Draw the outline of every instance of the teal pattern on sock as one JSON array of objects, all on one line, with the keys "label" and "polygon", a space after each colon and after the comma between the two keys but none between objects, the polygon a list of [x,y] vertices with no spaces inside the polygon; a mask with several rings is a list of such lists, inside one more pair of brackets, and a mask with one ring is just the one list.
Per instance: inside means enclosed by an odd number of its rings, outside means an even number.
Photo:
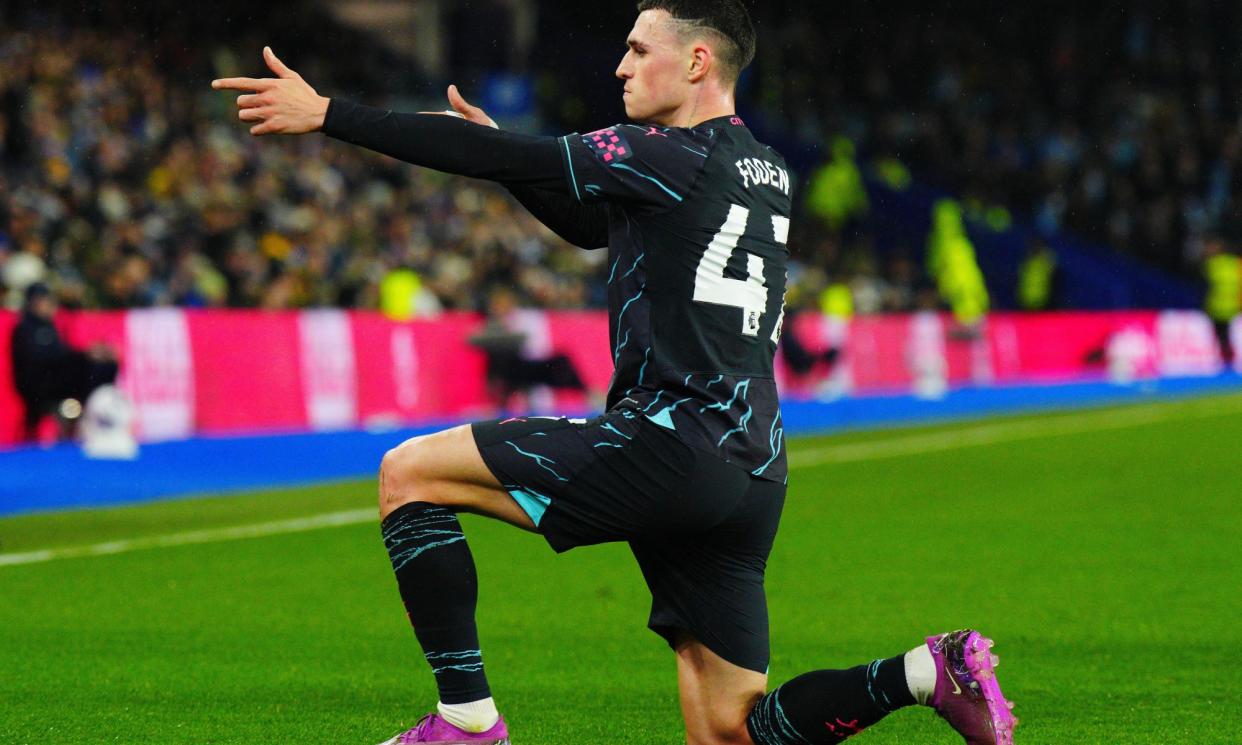
[{"label": "teal pattern on sock", "polygon": [[391,513],[382,523],[382,536],[387,548],[407,614],[437,683],[441,702],[448,704],[466,703],[490,697],[475,620],[478,586],[474,562],[459,521],[453,511],[438,505],[417,502],[404,505]]}]

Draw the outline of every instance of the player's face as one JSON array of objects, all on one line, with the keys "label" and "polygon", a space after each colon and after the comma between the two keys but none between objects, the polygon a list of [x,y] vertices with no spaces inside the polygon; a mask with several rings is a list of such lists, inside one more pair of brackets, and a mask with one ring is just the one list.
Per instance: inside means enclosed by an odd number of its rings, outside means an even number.
[{"label": "player's face", "polygon": [[617,77],[625,81],[623,97],[627,116],[632,120],[657,124],[672,124],[676,112],[685,103],[690,87],[687,72],[693,56],[688,46],[681,41],[670,22],[670,13],[662,10],[648,10],[640,14],[627,40],[628,50],[616,71]]}]

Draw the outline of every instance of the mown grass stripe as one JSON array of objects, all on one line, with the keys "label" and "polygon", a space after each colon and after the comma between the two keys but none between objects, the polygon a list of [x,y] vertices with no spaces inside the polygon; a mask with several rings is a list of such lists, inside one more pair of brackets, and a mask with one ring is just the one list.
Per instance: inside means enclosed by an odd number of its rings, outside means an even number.
[{"label": "mown grass stripe", "polygon": [[797,468],[916,455],[1032,439],[1074,435],[1180,421],[1230,416],[1242,413],[1242,397],[1202,403],[1196,406],[1165,404],[1102,410],[1062,415],[1050,418],[985,424],[918,434],[910,434],[858,443],[837,444],[814,448],[792,450],[789,455],[790,468]]},{"label": "mown grass stripe", "polygon": [[[1203,401],[1156,404],[1059,415],[1041,419],[983,424],[916,434],[906,434],[858,443],[846,443],[792,451],[789,457],[790,469],[909,456],[1049,437],[1067,436],[1179,421],[1231,416],[1242,412],[1242,397]],[[0,554],[0,567],[32,564],[64,559],[121,554],[140,550],[273,536],[362,523],[379,520],[375,510],[364,509],[327,513],[299,518],[118,540],[88,545],[45,549],[20,553]]]},{"label": "mown grass stripe", "polygon": [[79,546],[39,550],[21,553],[0,554],[0,567],[46,562],[54,560],[119,554],[146,549],[172,547],[296,533],[319,529],[378,521],[377,510],[362,509],[327,513],[300,518],[158,535]]}]

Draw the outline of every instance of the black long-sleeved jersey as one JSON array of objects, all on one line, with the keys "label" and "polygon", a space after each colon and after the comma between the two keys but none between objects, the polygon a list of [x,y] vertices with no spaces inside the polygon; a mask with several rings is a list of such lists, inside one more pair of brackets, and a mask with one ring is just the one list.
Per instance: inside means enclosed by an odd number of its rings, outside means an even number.
[{"label": "black long-sleeved jersey", "polygon": [[773,374],[773,360],[782,321],[792,183],[782,156],[757,141],[738,117],[719,117],[686,129],[623,124],[583,135],[536,137],[503,132],[444,116],[400,114],[333,100],[324,125],[324,133],[425,167],[502,182],[538,218],[569,242],[589,249],[607,245],[610,337],[614,368],[607,406],[632,408],[679,435],[687,445],[714,453],[764,479],[784,481],[787,473],[779,405]]}]

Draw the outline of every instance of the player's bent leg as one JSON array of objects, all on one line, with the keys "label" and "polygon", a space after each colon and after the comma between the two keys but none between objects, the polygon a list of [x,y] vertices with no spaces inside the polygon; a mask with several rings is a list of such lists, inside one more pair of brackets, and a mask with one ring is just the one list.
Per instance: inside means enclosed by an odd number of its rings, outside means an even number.
[{"label": "player's bent leg", "polygon": [[456,513],[460,510],[479,512],[531,529],[535,526],[485,466],[469,427],[461,427],[411,440],[389,451],[382,460],[380,480],[381,527],[406,612],[438,685],[439,701],[436,712],[424,717],[417,726],[389,741],[393,743],[447,743],[478,742],[490,745],[508,743],[507,729],[494,704],[484,670],[483,655],[475,621],[478,584],[474,561]]},{"label": "player's bent leg", "polygon": [[386,518],[402,505],[417,502],[439,505],[457,511],[464,511],[491,516],[528,530],[535,530],[535,524],[502,486],[484,462],[469,425],[464,425],[436,433],[412,438],[390,450],[383,456],[379,476],[379,499],[381,519]]},{"label": "player's bent leg", "polygon": [[931,707],[962,736],[967,745],[1012,745],[1012,732],[1018,721],[1010,713],[1012,706],[1003,696],[994,670],[999,661],[991,652],[992,641],[969,629],[928,637],[925,643],[902,655],[843,670],[819,670],[796,677],[764,696],[756,705],[747,721],[754,745],[831,745],[860,732],[897,709],[918,704]]},{"label": "player's bent leg", "polygon": [[746,720],[755,703],[765,694],[767,675],[729,663],[690,635],[682,634],[675,645],[678,669],[679,692],[688,745],[751,745],[752,741],[747,730]]},{"label": "player's bent leg", "polygon": [[760,699],[749,716],[747,724],[755,745],[833,745],[862,731],[897,709],[916,704],[916,700],[907,686],[902,655],[843,670],[819,670],[803,674],[779,686]]}]

